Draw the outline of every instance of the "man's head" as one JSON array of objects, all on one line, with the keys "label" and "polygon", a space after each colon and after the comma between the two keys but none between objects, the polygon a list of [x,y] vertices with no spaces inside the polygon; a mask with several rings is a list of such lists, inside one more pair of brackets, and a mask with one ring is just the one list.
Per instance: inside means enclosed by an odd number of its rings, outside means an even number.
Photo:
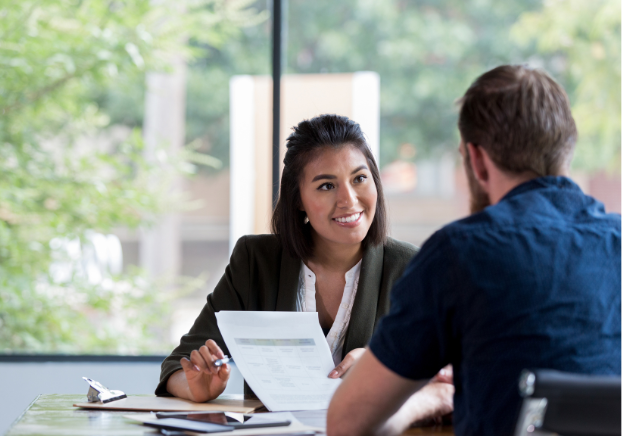
[{"label": "man's head", "polygon": [[[543,71],[521,66],[504,65],[487,72],[472,84],[460,101],[461,106],[458,124],[462,140],[461,148],[471,191],[471,211],[476,212],[491,204],[490,187],[485,182],[488,175],[485,167],[487,162],[509,179],[523,180],[550,175],[564,175],[569,167],[577,136],[576,126],[571,114],[568,98],[562,87]],[[478,166],[482,167],[484,172],[478,171]]]}]

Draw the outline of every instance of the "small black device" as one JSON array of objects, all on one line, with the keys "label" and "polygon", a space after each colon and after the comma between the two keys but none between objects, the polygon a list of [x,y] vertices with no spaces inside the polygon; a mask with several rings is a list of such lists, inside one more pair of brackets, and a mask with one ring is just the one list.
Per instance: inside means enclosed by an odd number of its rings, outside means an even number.
[{"label": "small black device", "polygon": [[172,418],[166,418],[155,421],[150,421],[144,422],[144,425],[160,429],[169,430],[177,430],[190,431],[202,433],[215,433],[232,431],[235,429],[230,426],[216,424],[208,422],[194,421],[184,419]]},{"label": "small black device", "polygon": [[157,412],[156,416],[159,420],[166,419],[175,419],[214,424],[222,426],[226,426],[232,429],[253,428],[276,427],[291,425],[291,421],[287,420],[271,419],[269,414],[253,414],[249,415],[245,414],[228,412]]}]

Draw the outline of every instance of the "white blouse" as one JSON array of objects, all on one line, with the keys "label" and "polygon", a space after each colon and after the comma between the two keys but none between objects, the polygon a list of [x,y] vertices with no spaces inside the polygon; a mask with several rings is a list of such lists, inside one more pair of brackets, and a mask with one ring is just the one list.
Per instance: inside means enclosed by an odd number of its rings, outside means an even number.
[{"label": "white blouse", "polygon": [[[357,291],[360,273],[361,260],[345,274],[346,282],[342,299],[335,320],[326,338],[335,364],[338,365],[342,359],[342,354],[346,333],[350,320],[352,308]],[[297,311],[304,312],[316,312],[316,275],[301,261],[302,266],[300,271],[299,288],[297,296]]]}]

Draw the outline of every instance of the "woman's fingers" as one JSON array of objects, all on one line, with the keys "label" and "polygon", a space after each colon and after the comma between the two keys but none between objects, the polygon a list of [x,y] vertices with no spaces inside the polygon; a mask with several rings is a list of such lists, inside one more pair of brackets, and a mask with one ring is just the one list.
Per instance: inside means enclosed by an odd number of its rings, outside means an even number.
[{"label": "woman's fingers", "polygon": [[186,397],[198,402],[206,401],[215,398],[223,392],[226,387],[231,371],[231,367],[225,364],[221,367],[215,367],[213,364],[216,359],[224,357],[221,349],[212,341],[207,341],[205,345],[201,346],[198,350],[193,350],[190,354],[189,359],[185,358],[180,359],[180,363],[185,374],[188,392]]},{"label": "woman's fingers", "polygon": [[216,344],[216,342],[210,339],[206,341],[205,346],[209,349],[210,353],[217,357],[215,358],[217,359],[221,359],[225,357],[224,353],[223,352],[220,347]]},{"label": "woman's fingers", "polygon": [[207,346],[203,345],[205,346],[200,347],[199,352],[203,358],[206,363],[208,370],[210,374],[217,374],[219,370],[219,368],[215,366],[214,366],[213,362],[218,359],[210,352],[210,351]]},{"label": "woman's fingers", "polygon": [[361,356],[365,350],[364,348],[358,348],[350,351],[344,358],[341,363],[334,368],[328,375],[329,378],[338,378],[343,376]]},{"label": "woman's fingers", "polygon": [[339,378],[352,366],[355,361],[354,357],[349,354],[347,354],[339,365],[338,365],[329,373],[328,378]]},{"label": "woman's fingers", "polygon": [[182,369],[186,372],[190,372],[199,373],[201,372],[199,368],[195,365],[188,359],[184,357],[179,361],[182,367]]},{"label": "woman's fingers", "polygon": [[224,382],[228,381],[230,374],[231,370],[231,366],[227,364],[223,364],[220,368],[220,369],[217,375],[220,379]]},{"label": "woman's fingers", "polygon": [[214,363],[216,360],[224,358],[225,356],[223,352],[216,342],[210,339],[211,340],[207,340],[204,346],[202,346],[200,350],[206,361],[212,374],[218,374],[221,368],[214,365]]},{"label": "woman's fingers", "polygon": [[220,367],[215,366],[213,362],[224,357],[224,353],[216,343],[212,340],[207,340],[205,344],[198,349],[191,352],[189,362],[186,358],[186,364],[182,363],[182,368],[188,371],[189,370],[200,372],[211,375],[220,375],[220,378],[225,381],[229,378],[230,366],[225,373],[221,374],[224,365]]},{"label": "woman's fingers", "polygon": [[193,350],[190,355],[190,362],[194,365],[202,372],[204,372],[208,374],[211,374],[208,364],[205,359],[202,355],[198,350]]}]

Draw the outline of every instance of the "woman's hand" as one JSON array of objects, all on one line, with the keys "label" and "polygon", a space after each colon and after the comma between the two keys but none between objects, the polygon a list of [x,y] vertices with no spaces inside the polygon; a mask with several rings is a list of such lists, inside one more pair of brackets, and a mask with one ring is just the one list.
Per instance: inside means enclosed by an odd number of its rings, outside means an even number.
[{"label": "woman's hand", "polygon": [[224,364],[220,367],[215,367],[213,361],[224,358],[224,354],[218,345],[212,340],[207,340],[205,344],[197,350],[193,350],[190,355],[190,360],[183,358],[180,361],[183,370],[175,373],[170,377],[167,386],[168,392],[178,397],[190,399],[195,402],[203,402],[208,401],[217,397],[224,391],[228,380],[230,376],[231,369],[229,365]]},{"label": "woman's hand", "polygon": [[335,379],[343,376],[354,364],[363,354],[366,348],[357,348],[350,351],[344,358],[341,363],[334,368],[327,377]]}]

